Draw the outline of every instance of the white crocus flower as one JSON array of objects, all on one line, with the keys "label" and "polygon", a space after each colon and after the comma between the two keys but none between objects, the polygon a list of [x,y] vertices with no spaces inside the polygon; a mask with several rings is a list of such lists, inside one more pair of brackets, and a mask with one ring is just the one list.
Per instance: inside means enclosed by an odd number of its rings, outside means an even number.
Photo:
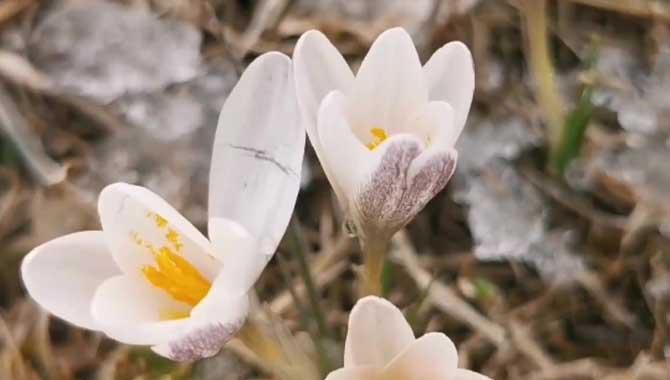
[{"label": "white crocus flower", "polygon": [[248,292],[274,252],[286,228],[296,200],[305,138],[299,120],[290,59],[280,53],[269,53],[260,57],[249,66],[223,106],[215,139],[210,179],[209,240],[159,196],[142,187],[119,183],[108,186],[100,194],[98,206],[102,230],[73,233],[48,242],[34,249],[22,262],[22,275],[28,292],[42,307],[61,318],[83,328],[100,331],[121,342],[138,345],[149,345],[159,354],[177,361],[187,361],[214,355],[243,325],[249,307]]},{"label": "white crocus flower", "polygon": [[437,50],[423,68],[410,37],[402,28],[394,28],[384,32],[375,41],[355,77],[343,57],[322,33],[310,30],[300,37],[294,52],[294,71],[298,101],[309,138],[342,206],[363,235],[376,234],[388,237],[411,220],[435,194],[444,188],[455,169],[457,154],[454,145],[465,124],[474,92],[474,75],[471,55],[467,47],[459,42],[452,42]]},{"label": "white crocus flower", "polygon": [[350,313],[348,331],[345,344],[344,367],[329,374],[325,380],[403,380],[410,379],[433,380],[492,380],[485,376],[465,369],[457,368],[458,356],[455,346],[447,336],[441,333],[429,333],[416,340],[410,326],[399,309],[389,302],[380,298],[371,296],[359,300]]}]

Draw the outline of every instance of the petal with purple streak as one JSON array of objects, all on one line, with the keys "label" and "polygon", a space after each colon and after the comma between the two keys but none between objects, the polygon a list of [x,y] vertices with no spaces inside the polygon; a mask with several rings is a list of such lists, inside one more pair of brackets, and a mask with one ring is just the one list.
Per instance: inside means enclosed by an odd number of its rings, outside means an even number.
[{"label": "petal with purple streak", "polygon": [[457,155],[455,150],[447,151],[441,150],[437,151],[429,150],[422,151],[421,146],[417,141],[409,139],[390,142],[377,167],[373,172],[368,182],[363,185],[356,198],[356,206],[364,228],[373,228],[380,232],[393,233],[405,225],[440,191],[445,187],[455,170]]},{"label": "petal with purple streak", "polygon": [[180,362],[189,362],[213,356],[219,352],[222,348],[239,330],[244,322],[244,320],[231,323],[214,323],[192,330],[187,334],[163,345],[153,347],[154,351],[172,360]]}]

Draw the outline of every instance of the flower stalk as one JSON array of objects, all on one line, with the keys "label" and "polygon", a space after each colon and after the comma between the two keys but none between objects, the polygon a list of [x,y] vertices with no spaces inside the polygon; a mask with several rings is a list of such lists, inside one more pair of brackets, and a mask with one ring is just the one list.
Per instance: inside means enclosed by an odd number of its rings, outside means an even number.
[{"label": "flower stalk", "polygon": [[365,238],[361,238],[361,247],[363,252],[364,264],[361,281],[362,285],[361,294],[363,296],[371,295],[382,296],[382,275],[387,256],[388,250],[390,246],[390,240],[379,236],[370,236]]}]

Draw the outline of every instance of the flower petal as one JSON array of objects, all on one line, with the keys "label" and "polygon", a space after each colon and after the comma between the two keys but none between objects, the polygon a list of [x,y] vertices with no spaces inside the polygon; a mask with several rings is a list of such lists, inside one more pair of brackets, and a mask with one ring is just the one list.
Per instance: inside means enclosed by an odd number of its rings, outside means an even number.
[{"label": "flower petal", "polygon": [[239,295],[231,293],[224,276],[217,277],[207,295],[192,310],[188,305],[174,300],[164,292],[150,285],[139,276],[123,275],[111,278],[103,283],[94,296],[91,309],[94,318],[102,331],[115,340],[128,344],[155,345],[154,349],[160,354],[174,360],[185,361],[201,357],[211,356],[227,342],[241,326],[248,312],[247,294]]},{"label": "flower petal", "polygon": [[408,187],[402,200],[397,210],[398,214],[411,214],[412,217],[422,210],[429,201],[436,195],[445,188],[455,171],[458,157],[457,151],[453,148],[448,150],[436,148],[426,150],[413,161],[408,171]]},{"label": "flower petal", "polygon": [[423,68],[423,72],[429,87],[429,96],[430,100],[446,101],[455,109],[454,141],[458,138],[465,124],[471,106],[475,84],[473,61],[469,49],[462,42],[456,41],[447,44],[435,52]]},{"label": "flower petal", "polygon": [[209,221],[209,231],[218,238],[213,243],[214,248],[222,258],[224,263],[223,267],[219,275],[220,281],[226,282],[225,286],[230,294],[241,295],[245,294],[253,285],[272,256],[259,252],[257,242],[238,222],[220,218],[211,218]]},{"label": "flower petal", "polygon": [[[274,52],[262,55],[249,65],[224,105],[220,116],[215,140],[210,177],[210,191],[209,208],[210,218],[223,218],[237,221],[258,240],[261,252],[267,255],[273,254],[287,227],[298,194],[304,149],[305,134],[300,122],[300,117],[296,100],[290,59],[282,54]],[[210,240],[217,241],[216,231],[210,231]]]},{"label": "flower petal", "polygon": [[209,279],[214,279],[220,268],[220,262],[214,258],[214,251],[209,242],[199,231],[164,200],[146,188],[122,183],[117,183],[108,186],[100,193],[98,208],[105,237],[114,259],[124,273],[135,275],[140,274],[143,267],[155,265],[155,251],[165,247],[182,256],[204,276]]},{"label": "flower petal", "polygon": [[417,114],[413,118],[409,119],[405,128],[407,130],[413,131],[413,133],[423,139],[428,147],[448,150],[452,149],[458,136],[454,134],[454,111],[450,104],[442,101],[432,101],[423,106]]},{"label": "flower petal", "polygon": [[447,377],[456,370],[458,362],[458,356],[456,348],[452,341],[445,335],[441,333],[428,333],[410,344],[406,349],[390,362],[384,370],[384,374],[390,378],[425,379],[450,379]]},{"label": "flower petal", "polygon": [[380,378],[381,371],[375,367],[367,366],[360,366],[362,367],[346,368],[342,368],[329,373],[325,380],[374,380]]},{"label": "flower petal", "polygon": [[363,229],[372,230],[376,233],[384,233],[390,236],[409,222],[447,183],[454,171],[456,162],[456,151],[432,148],[422,151],[423,145],[415,136],[397,135],[392,137],[379,148],[381,156],[379,162],[367,176],[368,180],[360,184],[354,199],[358,220]]},{"label": "flower petal", "polygon": [[186,329],[188,322],[187,318],[177,319],[190,311],[188,305],[175,301],[166,293],[151,285],[141,277],[132,275],[119,275],[107,280],[97,289],[91,305],[91,311],[95,320],[103,331],[110,337],[122,343],[147,345],[158,344],[166,341],[168,337]]},{"label": "flower petal", "polygon": [[312,145],[326,175],[330,182],[336,195],[340,202],[345,202],[344,194],[334,177],[333,171],[325,161],[322,152],[323,148],[317,126],[318,113],[323,100],[330,92],[336,90],[346,93],[352,87],[354,80],[353,74],[347,63],[342,56],[323,33],[315,30],[311,30],[304,33],[296,44],[293,56],[295,84],[297,97],[301,112],[303,124]]},{"label": "flower petal", "polygon": [[468,370],[459,368],[454,371],[449,377],[442,379],[445,380],[493,380],[488,377],[478,373]]},{"label": "flower petal", "polygon": [[33,249],[24,259],[21,266],[22,278],[30,296],[41,306],[58,317],[83,328],[97,330],[98,326],[93,319],[90,311],[91,301],[97,287],[107,279],[120,273],[106,245],[102,231],[85,231],[71,234],[52,240]]},{"label": "flower petal", "polygon": [[347,63],[342,56],[323,33],[315,30],[311,30],[304,33],[298,41],[295,47],[293,56],[296,91],[302,114],[305,119],[307,132],[318,155],[320,151],[318,133],[316,128],[318,111],[322,101],[330,92],[336,90],[346,93],[352,86],[354,77]]},{"label": "flower petal", "polygon": [[193,310],[189,319],[189,323],[185,330],[181,330],[176,334],[170,336],[167,342],[151,347],[156,353],[176,361],[190,361],[213,356],[237,333],[244,323],[249,310],[249,303],[247,294],[240,295],[231,293],[224,274],[218,277],[208,295]]},{"label": "flower petal", "polygon": [[365,365],[383,367],[414,341],[414,336],[411,328],[400,310],[386,300],[376,297],[370,296],[359,300],[350,313],[348,331],[345,344],[344,367],[348,368]]},{"label": "flower petal", "polygon": [[[342,189],[344,200],[349,199],[359,184],[365,174],[369,172],[375,164],[377,157],[369,151],[353,133],[345,116],[345,97],[340,91],[332,91],[323,101],[319,111],[318,122],[318,128],[322,144],[323,154],[322,160],[331,170],[332,175],[331,182],[335,181],[337,186]],[[342,205],[346,208],[349,205]]]},{"label": "flower petal", "polygon": [[419,58],[411,38],[403,28],[393,28],[382,33],[375,41],[364,59],[358,72],[351,92],[348,96],[349,120],[356,135],[364,142],[369,136],[371,128],[383,128],[390,134],[402,132],[401,128],[405,125],[404,121],[428,100],[428,92]]}]

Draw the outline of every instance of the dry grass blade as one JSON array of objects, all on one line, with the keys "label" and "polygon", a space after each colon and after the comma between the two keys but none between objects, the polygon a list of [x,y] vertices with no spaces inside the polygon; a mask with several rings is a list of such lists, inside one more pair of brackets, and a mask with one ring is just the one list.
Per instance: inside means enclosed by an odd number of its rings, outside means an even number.
[{"label": "dry grass blade", "polygon": [[17,227],[15,223],[17,218],[11,218],[10,216],[15,215],[16,209],[20,206],[22,197],[24,196],[20,178],[17,172],[11,169],[0,167],[0,180],[5,180],[7,184],[8,189],[1,199],[0,208],[0,237],[4,237],[11,230]]},{"label": "dry grass blade", "polygon": [[[344,260],[351,250],[352,246],[352,239],[343,235],[337,241],[333,247],[317,254],[315,259],[309,265],[314,276],[315,286],[318,289],[327,285],[336,279],[347,269],[348,265]],[[269,304],[273,312],[280,315],[289,310],[292,304],[292,296],[288,290],[284,290]],[[306,296],[306,288],[300,279],[296,279],[291,286],[294,288],[297,296],[302,297]]]},{"label": "dry grass blade", "polygon": [[25,9],[34,4],[34,0],[4,0],[0,5],[0,27],[6,22],[10,20],[21,12]]},{"label": "dry grass blade", "polygon": [[449,287],[435,280],[431,285],[432,276],[419,265],[416,255],[412,246],[404,232],[398,232],[393,240],[397,248],[392,249],[392,257],[396,257],[404,266],[409,274],[416,282],[420,288],[425,289],[430,285],[427,298],[432,304],[443,312],[469,326],[497,346],[504,346],[507,342],[505,329],[501,326],[489,320],[461,298]]},{"label": "dry grass blade", "polygon": [[5,88],[0,83],[0,125],[8,136],[16,145],[19,150],[26,160],[29,167],[40,182],[46,185],[53,185],[61,182],[66,179],[67,172],[67,168],[59,164],[49,157],[46,153],[39,138],[30,127],[27,121],[19,111],[18,108]]},{"label": "dry grass blade", "polygon": [[656,0],[561,0],[563,1],[572,2],[606,10],[641,17],[656,19],[666,22],[670,21],[670,8],[668,5]]},{"label": "dry grass blade", "polygon": [[0,75],[4,77],[8,80],[18,85],[27,87],[35,91],[51,93],[54,89],[54,85],[48,76],[38,70],[27,60],[23,57],[10,51],[0,50]]},{"label": "dry grass blade", "polygon": [[237,57],[239,59],[245,56],[260,39],[263,32],[272,27],[276,26],[292,0],[262,0],[256,7],[250,23],[248,27],[240,37],[240,41],[235,45]]}]

